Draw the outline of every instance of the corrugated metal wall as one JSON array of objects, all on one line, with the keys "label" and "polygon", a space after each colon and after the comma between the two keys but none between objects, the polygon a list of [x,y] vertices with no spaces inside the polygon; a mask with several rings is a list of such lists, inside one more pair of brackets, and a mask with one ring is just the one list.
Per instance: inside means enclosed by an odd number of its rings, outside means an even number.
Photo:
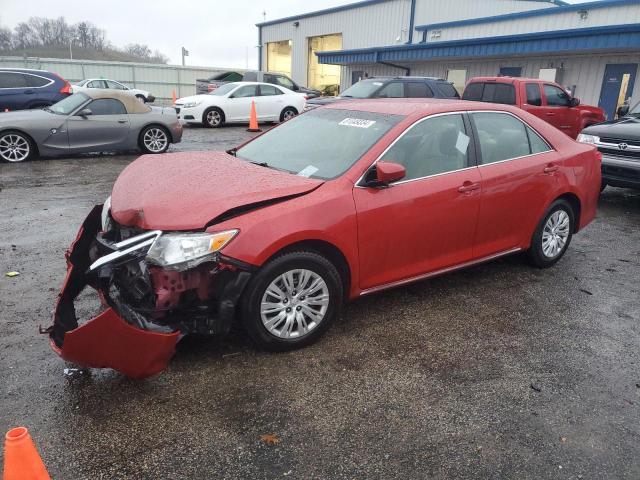
[{"label": "corrugated metal wall", "polygon": [[[262,27],[262,45],[263,65],[267,65],[266,56],[267,52],[266,43],[270,42],[288,40],[292,40],[292,78],[303,85],[307,85],[308,47],[308,37],[338,33],[342,33],[342,49],[360,48],[372,46],[400,44],[407,41],[407,34],[406,30],[409,23],[410,5],[412,0],[391,0],[386,2],[371,5],[313,17],[300,18],[298,28],[293,25],[294,20]],[[396,42],[397,36],[401,36],[401,41]]]},{"label": "corrugated metal wall", "polygon": [[206,78],[218,71],[231,70],[243,72],[243,69],[231,69],[211,67],[186,67],[171,65],[100,61],[56,59],[45,59],[14,57],[0,57],[0,67],[11,67],[41,69],[57,73],[72,83],[87,78],[107,78],[119,81],[131,87],[139,88],[151,92],[160,103],[168,101],[172,96],[172,91],[175,90],[178,97],[191,95],[195,95],[195,82],[197,78]]},{"label": "corrugated metal wall", "polygon": [[497,36],[549,31],[634,23],[640,21],[640,1],[639,3],[618,6],[610,5],[606,8],[601,8],[590,10],[586,19],[581,19],[577,11],[495,22],[439,29],[441,33],[440,37],[434,40],[427,34],[427,41],[440,41]]},{"label": "corrugated metal wall", "polygon": [[[575,94],[584,104],[598,105],[606,64],[614,64],[631,63],[640,64],[640,52],[632,54],[611,54],[605,55],[599,54],[576,56],[541,57],[521,58],[448,61],[423,63],[411,65],[411,74],[447,78],[447,70],[452,69],[462,69],[467,70],[467,81],[473,77],[482,76],[497,76],[501,67],[522,67],[522,76],[537,78],[541,68],[562,68],[562,79],[561,83],[565,86],[576,86]],[[362,71],[367,72],[369,76],[403,75],[398,69],[380,65],[354,66],[343,67],[343,79],[347,80],[341,88],[346,88],[350,83],[351,71]],[[640,71],[635,83],[632,103],[640,101]]]},{"label": "corrugated metal wall", "polygon": [[[415,26],[490,16],[532,10],[547,8],[555,8],[555,4],[535,1],[509,0],[492,0],[488,1],[472,0],[417,0],[416,7]],[[414,32],[414,43],[420,42],[422,38],[422,32]]]}]

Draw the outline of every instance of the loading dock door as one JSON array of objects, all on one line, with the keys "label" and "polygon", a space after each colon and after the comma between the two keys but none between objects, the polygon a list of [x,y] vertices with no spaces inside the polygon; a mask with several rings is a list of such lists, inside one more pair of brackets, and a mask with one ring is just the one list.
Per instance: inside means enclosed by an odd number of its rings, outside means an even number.
[{"label": "loading dock door", "polygon": [[284,40],[286,41],[272,42],[267,43],[267,71],[281,73],[290,77],[291,77],[291,67],[292,63],[291,46],[291,40]]},{"label": "loading dock door", "polygon": [[328,95],[336,95],[339,91],[341,67],[338,65],[319,64],[316,52],[338,50],[342,50],[342,34],[331,34],[322,36],[308,37],[308,66],[307,87],[317,89]]},{"label": "loading dock door", "polygon": [[637,72],[638,64],[607,64],[605,70],[599,102],[599,107],[603,109],[608,120],[614,119],[619,106],[632,96]]}]

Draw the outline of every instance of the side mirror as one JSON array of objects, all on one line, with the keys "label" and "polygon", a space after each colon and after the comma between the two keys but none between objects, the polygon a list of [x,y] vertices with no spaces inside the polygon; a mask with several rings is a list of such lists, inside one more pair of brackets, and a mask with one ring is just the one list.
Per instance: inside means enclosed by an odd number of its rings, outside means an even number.
[{"label": "side mirror", "polygon": [[406,171],[405,167],[397,163],[383,161],[379,161],[376,165],[376,178],[377,182],[381,185],[387,185],[393,182],[400,180],[406,176]]},{"label": "side mirror", "polygon": [[299,91],[300,89],[300,88],[297,84],[293,84],[293,91]]},{"label": "side mirror", "polygon": [[580,103],[580,99],[579,99],[575,97],[571,98],[569,106],[571,107],[575,107],[579,105]]},{"label": "side mirror", "polygon": [[82,117],[86,117],[92,115],[92,111],[88,108],[84,108],[86,109],[82,109],[77,115]]},{"label": "side mirror", "polygon": [[628,104],[623,104],[618,108],[617,113],[618,117],[622,117],[626,116],[629,112],[630,107],[629,106]]}]

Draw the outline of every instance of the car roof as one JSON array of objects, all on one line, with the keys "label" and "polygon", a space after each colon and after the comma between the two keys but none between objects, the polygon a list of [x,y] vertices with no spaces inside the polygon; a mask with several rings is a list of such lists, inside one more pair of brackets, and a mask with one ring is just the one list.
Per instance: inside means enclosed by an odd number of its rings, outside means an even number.
[{"label": "car roof", "polygon": [[24,72],[28,73],[32,72],[37,73],[47,73],[51,74],[51,72],[44,70],[38,69],[34,69],[15,67],[0,67],[0,71],[9,71]]},{"label": "car roof", "polygon": [[419,98],[404,98],[402,99],[354,99],[347,102],[337,102],[324,106],[323,108],[342,110],[367,112],[385,114],[408,116],[414,115],[419,116],[423,116],[440,113],[475,110],[481,110],[504,111],[516,114],[522,110],[509,105],[480,102],[466,101],[454,99],[437,99],[433,98],[429,99]]},{"label": "car roof", "polygon": [[417,80],[415,81],[426,80],[446,82],[448,81],[439,77],[417,76],[376,76],[362,79],[361,81],[375,80],[379,81],[381,80],[385,81],[390,80]]},{"label": "car roof", "polygon": [[101,99],[103,98],[116,99],[122,102],[126,109],[128,114],[148,113],[152,110],[151,107],[144,104],[136,97],[119,90],[99,89],[90,89],[76,94],[74,95],[85,95],[92,99]]},{"label": "car roof", "polygon": [[501,76],[497,77],[475,77],[470,80],[469,83],[476,82],[493,82],[510,83],[514,83],[519,81],[526,82],[540,82],[555,83],[557,82],[544,80],[537,78],[519,77]]},{"label": "car roof", "polygon": [[253,81],[239,81],[235,82],[229,82],[230,84],[234,84],[239,86],[250,85],[261,85],[276,86],[282,88],[286,88],[279,85],[275,85],[270,83]]}]

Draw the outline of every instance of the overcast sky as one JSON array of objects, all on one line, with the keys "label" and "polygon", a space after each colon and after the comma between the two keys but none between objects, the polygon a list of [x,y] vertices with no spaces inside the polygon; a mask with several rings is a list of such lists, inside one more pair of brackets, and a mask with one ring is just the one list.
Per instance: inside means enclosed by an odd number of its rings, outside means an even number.
[{"label": "overcast sky", "polygon": [[[86,20],[105,30],[110,41],[118,47],[132,42],[146,44],[153,50],[158,49],[170,58],[170,63],[181,63],[181,46],[190,50],[187,65],[245,68],[248,59],[250,68],[257,68],[257,28],[254,24],[263,20],[263,10],[268,20],[350,3],[355,0],[172,0],[114,0],[96,3],[83,0],[0,0],[0,25],[12,28],[18,23],[26,20],[31,16],[40,16],[53,18],[63,15],[70,24]],[[579,3],[575,0],[570,3]]]}]

